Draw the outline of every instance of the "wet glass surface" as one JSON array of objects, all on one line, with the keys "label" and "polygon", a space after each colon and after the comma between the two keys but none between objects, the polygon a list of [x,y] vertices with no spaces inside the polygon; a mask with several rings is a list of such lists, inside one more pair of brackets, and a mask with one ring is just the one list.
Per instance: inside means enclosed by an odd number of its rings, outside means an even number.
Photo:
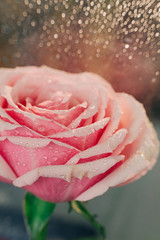
[{"label": "wet glass surface", "polygon": [[124,91],[133,94],[136,98],[144,103],[147,109],[153,108],[154,111],[160,111],[160,9],[160,2],[157,0],[144,0],[140,1],[120,0],[111,1],[107,0],[59,0],[0,0],[0,66],[11,67],[26,65],[47,65],[56,68],[72,72],[90,71],[100,74],[110,82],[117,91]]}]

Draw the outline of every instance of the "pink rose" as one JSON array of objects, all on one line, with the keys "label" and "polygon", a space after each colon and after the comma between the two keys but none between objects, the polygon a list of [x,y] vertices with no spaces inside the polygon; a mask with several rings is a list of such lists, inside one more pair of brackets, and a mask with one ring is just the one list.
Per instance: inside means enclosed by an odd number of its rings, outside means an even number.
[{"label": "pink rose", "polygon": [[73,74],[56,70],[46,67],[23,67],[14,69],[0,69],[0,89],[1,93],[0,104],[0,179],[5,182],[13,183],[14,186],[22,187],[45,200],[56,202],[61,202],[75,200],[85,201],[102,194],[108,190],[108,188],[130,182],[142,176],[155,164],[158,153],[158,140],[154,130],[145,113],[143,106],[139,103],[130,95],[123,93],[115,93],[111,86],[107,82],[97,75],[90,73]]}]

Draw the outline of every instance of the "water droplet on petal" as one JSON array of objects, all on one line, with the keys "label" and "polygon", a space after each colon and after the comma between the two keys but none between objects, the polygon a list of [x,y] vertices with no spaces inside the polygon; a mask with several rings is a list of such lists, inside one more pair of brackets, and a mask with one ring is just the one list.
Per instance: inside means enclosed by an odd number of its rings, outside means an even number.
[{"label": "water droplet on petal", "polygon": [[27,132],[27,136],[31,137],[32,135],[32,133],[31,132]]},{"label": "water droplet on petal", "polygon": [[95,131],[94,127],[92,130],[91,128],[91,132],[94,133]]},{"label": "water droplet on petal", "polygon": [[48,84],[49,83],[53,82],[53,80],[49,78],[48,80]]},{"label": "water droplet on petal", "polygon": [[65,175],[60,175],[60,178],[65,179]]},{"label": "water droplet on petal", "polygon": [[91,108],[89,109],[95,109],[95,105],[93,105],[89,107]]},{"label": "water droplet on petal", "polygon": [[39,125],[41,126],[38,126],[38,130],[39,132],[43,132],[47,129],[42,125]]},{"label": "water droplet on petal", "polygon": [[55,161],[59,158],[56,157],[53,157],[52,160]]},{"label": "water droplet on petal", "polygon": [[15,134],[18,135],[19,133],[19,131],[17,130],[15,130]]}]

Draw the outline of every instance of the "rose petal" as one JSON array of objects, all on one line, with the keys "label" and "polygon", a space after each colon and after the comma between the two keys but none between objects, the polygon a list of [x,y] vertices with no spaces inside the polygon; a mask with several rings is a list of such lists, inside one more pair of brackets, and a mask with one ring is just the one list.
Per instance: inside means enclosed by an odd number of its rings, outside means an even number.
[{"label": "rose petal", "polygon": [[85,126],[80,128],[72,129],[64,132],[60,132],[50,136],[52,138],[64,138],[77,137],[86,136],[91,134],[95,131],[100,130],[98,129],[102,129],[106,126],[110,119],[109,118],[105,118],[99,121],[89,125],[90,126]]},{"label": "rose petal", "polygon": [[110,116],[110,122],[105,130],[98,143],[101,143],[105,141],[108,137],[112,136],[112,135],[118,128],[121,115],[122,112],[121,111],[120,105],[116,98],[114,100],[112,99],[109,100],[108,106],[106,112],[106,116]]},{"label": "rose petal", "polygon": [[103,179],[77,197],[76,200],[81,201],[87,201],[93,198],[94,197],[101,195],[108,190],[109,187],[113,187],[130,181],[131,180],[137,179],[144,175],[148,170],[152,168],[155,163],[156,160],[159,152],[159,144],[155,131],[150,123],[146,119],[146,126],[143,137],[141,138],[141,142],[137,147],[136,153],[135,151],[130,158],[125,160],[123,164],[108,175]]},{"label": "rose petal", "polygon": [[43,116],[49,119],[55,120],[57,122],[66,126],[67,126],[79,116],[84,110],[87,106],[87,103],[85,102],[83,103],[78,105],[68,110],[51,110],[39,108],[35,106],[29,108],[29,110],[38,115],[39,116]]},{"label": "rose petal", "polygon": [[8,115],[4,109],[0,108],[0,119],[2,119],[2,120],[11,124],[17,124],[17,122]]},{"label": "rose petal", "polygon": [[7,86],[3,89],[2,94],[4,98],[6,98],[7,101],[9,105],[13,107],[13,109],[6,109],[6,112],[17,122],[22,125],[24,125],[43,135],[50,135],[56,132],[58,132],[65,131],[67,128],[54,121],[50,121],[44,117],[41,117],[28,112],[23,111],[17,107],[17,106],[13,101],[11,97],[11,87]]},{"label": "rose petal", "polygon": [[[114,97],[114,99],[116,98],[116,94],[110,84],[105,80],[96,74],[92,73],[88,73],[87,72],[79,74],[85,77],[82,78],[85,78],[86,82],[86,84],[90,83],[92,85],[96,86],[97,90],[98,90],[99,98],[99,108],[97,113],[95,117],[95,121],[97,121],[101,119],[106,116],[106,111],[109,99]],[[107,116],[111,117],[108,115],[107,115]]]},{"label": "rose petal", "polygon": [[6,130],[11,130],[15,129],[21,125],[16,124],[12,124],[6,121],[3,121],[6,119],[2,120],[0,118],[0,134],[1,136],[1,132],[2,132]]},{"label": "rose petal", "polygon": [[7,109],[7,113],[17,122],[21,125],[24,125],[38,133],[44,136],[48,136],[58,132],[63,132],[67,130],[68,130],[68,128],[56,122],[57,121],[50,120],[44,117],[40,117],[31,113],[25,112],[19,110]]},{"label": "rose petal", "polygon": [[99,121],[84,127],[79,128],[70,130],[62,133],[58,133],[48,137],[53,138],[71,145],[81,150],[83,150],[93,146],[97,143],[99,139],[102,134],[103,130],[107,125],[109,121],[109,118],[105,118],[101,120],[99,120]]},{"label": "rose petal", "polygon": [[106,158],[97,160],[97,161],[86,163],[75,165],[65,165],[47,166],[41,167],[28,172],[15,180],[13,183],[14,185],[19,187],[23,187],[27,185],[31,185],[35,182],[41,177],[52,178],[59,178],[63,179],[67,181],[71,181],[71,178],[76,178],[81,179],[85,177],[91,178],[95,176],[105,172],[119,161],[120,161],[125,157],[121,156],[114,156]]},{"label": "rose petal", "polygon": [[71,93],[63,93],[62,91],[58,91],[58,92],[53,93],[52,98],[50,100],[46,100],[42,102],[37,105],[39,107],[48,109],[53,110],[65,110],[69,109],[69,107],[72,95]]},{"label": "rose petal", "polygon": [[25,147],[30,148],[38,148],[36,147],[40,148],[46,146],[51,142],[55,143],[62,146],[65,146],[71,149],[77,149],[65,143],[61,142],[57,140],[44,138],[30,138],[26,137],[12,136],[2,136],[4,137],[0,137],[0,141],[5,141],[3,140],[7,139],[14,144]]},{"label": "rose petal", "polygon": [[[125,147],[127,145],[131,144],[139,135],[143,127],[143,125],[145,117],[145,112],[143,107],[142,104],[137,101],[131,96],[127,94],[123,93],[119,93],[121,94],[118,94],[119,103],[121,104],[121,109],[124,109],[122,114],[121,116],[119,128],[123,128],[125,127],[128,131],[128,133],[125,139],[121,145],[117,148],[115,153],[117,154],[121,152]],[[134,112],[133,110],[134,108]]]},{"label": "rose petal", "polygon": [[67,162],[67,165],[72,164],[76,164],[78,163],[80,159],[87,158],[85,159],[92,157],[92,156],[96,156],[107,153],[112,153],[117,147],[124,139],[127,133],[127,131],[126,129],[122,129],[118,131],[117,131],[113,136],[109,138],[104,142],[100,144],[98,144],[88,149],[83,151],[76,155],[71,159]]},{"label": "rose petal", "polygon": [[35,168],[47,165],[63,165],[71,158],[80,151],[72,147],[57,141],[42,141],[45,139],[37,139],[33,138],[29,139],[20,137],[8,137],[8,139],[0,139],[0,145],[1,153],[4,157],[9,166],[13,169],[17,176],[19,176]]},{"label": "rose petal", "polygon": [[8,164],[7,164],[5,160],[0,153],[0,167],[1,165],[0,170],[0,177],[4,178],[5,180],[6,178],[6,182],[9,182],[15,180],[17,178],[15,174]]},{"label": "rose petal", "polygon": [[42,136],[34,131],[24,126],[16,125],[12,125],[14,126],[13,128],[4,124],[4,126],[7,128],[5,129],[1,132],[0,133],[0,137],[16,136],[21,137],[36,138],[42,138]]}]

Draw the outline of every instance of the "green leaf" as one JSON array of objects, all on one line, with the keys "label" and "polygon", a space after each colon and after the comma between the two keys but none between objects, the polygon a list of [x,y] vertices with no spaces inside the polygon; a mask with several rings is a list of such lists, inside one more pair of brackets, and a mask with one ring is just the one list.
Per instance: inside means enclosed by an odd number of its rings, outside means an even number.
[{"label": "green leaf", "polygon": [[33,240],[44,240],[46,239],[47,229],[48,222],[56,206],[56,204],[54,203],[47,202],[40,199],[30,193],[27,193],[24,200],[24,211],[25,221],[28,231],[30,235],[30,239]]},{"label": "green leaf", "polygon": [[[78,201],[72,201],[68,204],[70,204],[70,209],[72,208],[74,211],[81,215],[91,223],[99,232],[101,236],[102,237],[98,239],[105,240],[106,238],[106,236],[104,228],[99,222],[95,220],[95,217],[97,216],[92,215],[82,203]],[[90,239],[87,240],[89,240],[93,239],[94,238],[90,238]],[[86,237],[86,240],[88,239]]]}]

